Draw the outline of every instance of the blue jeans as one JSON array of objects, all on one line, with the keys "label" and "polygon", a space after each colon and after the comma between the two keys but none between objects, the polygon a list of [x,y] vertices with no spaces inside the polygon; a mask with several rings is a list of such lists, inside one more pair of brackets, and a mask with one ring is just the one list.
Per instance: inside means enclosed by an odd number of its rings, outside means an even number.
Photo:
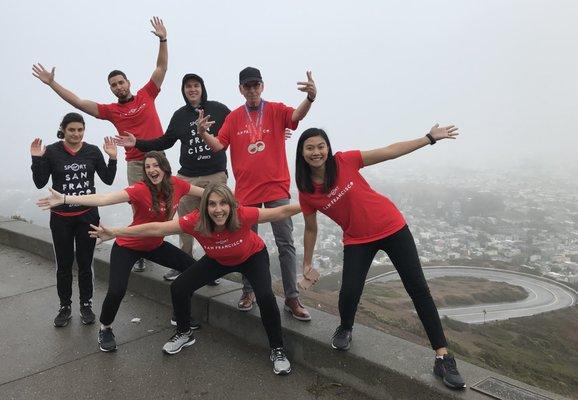
[{"label": "blue jeans", "polygon": [[[295,298],[299,296],[299,292],[297,284],[297,277],[296,254],[292,235],[293,227],[291,217],[283,220],[275,222],[270,222],[279,254],[280,270],[281,268],[283,286],[286,299]],[[280,199],[250,206],[259,207],[272,208],[289,204],[289,199]],[[243,276],[243,293],[251,293],[253,290],[249,282]],[[251,228],[257,233],[258,231],[258,223]]]}]

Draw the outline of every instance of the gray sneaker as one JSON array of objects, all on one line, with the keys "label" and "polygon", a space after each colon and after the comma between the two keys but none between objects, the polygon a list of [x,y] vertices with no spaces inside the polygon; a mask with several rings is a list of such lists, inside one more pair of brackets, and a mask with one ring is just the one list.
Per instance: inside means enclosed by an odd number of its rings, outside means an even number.
[{"label": "gray sneaker", "polygon": [[164,280],[169,281],[173,281],[182,273],[176,270],[172,269],[170,271],[163,275]]},{"label": "gray sneaker", "polygon": [[181,333],[177,331],[162,348],[163,352],[167,354],[175,354],[181,351],[182,348],[190,346],[195,343],[195,338],[191,329],[187,332]]},{"label": "gray sneaker", "polygon": [[136,272],[141,272],[145,271],[146,267],[145,260],[143,259],[139,259],[135,264],[133,267],[133,271]]},{"label": "gray sneaker", "polygon": [[271,348],[270,359],[273,362],[274,372],[277,375],[288,375],[291,371],[291,366],[289,361],[286,356],[284,349],[281,347],[272,349]]}]

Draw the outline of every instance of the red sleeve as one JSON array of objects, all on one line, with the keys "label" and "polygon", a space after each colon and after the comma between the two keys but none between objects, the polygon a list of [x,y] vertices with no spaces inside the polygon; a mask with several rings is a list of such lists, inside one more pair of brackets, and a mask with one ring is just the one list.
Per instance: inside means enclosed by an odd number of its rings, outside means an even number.
[{"label": "red sleeve", "polygon": [[98,111],[99,116],[96,118],[106,120],[111,120],[112,117],[110,108],[113,105],[109,104],[101,104],[97,103]]},{"label": "red sleeve", "polygon": [[172,181],[174,189],[175,196],[178,200],[185,195],[187,195],[190,190],[191,186],[192,185],[188,182],[183,180],[177,177],[173,176]]},{"label": "red sleeve", "polygon": [[307,202],[304,195],[300,191],[299,194],[299,201],[303,215],[308,215],[312,214],[316,212],[316,209],[310,206]]},{"label": "red sleeve", "polygon": [[151,196],[146,185],[144,182],[138,182],[124,189],[129,195],[130,203],[136,206],[137,204],[141,203],[144,196]]},{"label": "red sleeve", "polygon": [[224,121],[222,126],[218,133],[217,138],[224,147],[223,151],[227,149],[230,143],[230,133],[231,129],[234,124],[234,112],[230,112],[227,116]]},{"label": "red sleeve", "polygon": [[276,110],[276,115],[280,115],[283,118],[285,127],[293,130],[297,129],[299,121],[292,121],[292,115],[295,109],[286,105],[282,103],[275,103]]},{"label": "red sleeve", "polygon": [[146,93],[146,95],[154,100],[160,92],[160,88],[158,88],[152,79],[150,80],[149,80],[145,86],[139,90],[137,94],[140,93]]},{"label": "red sleeve", "polygon": [[364,167],[362,155],[360,150],[351,150],[353,151],[341,152],[336,153],[336,157],[337,161],[341,160],[344,163],[349,165],[353,168],[358,170]]},{"label": "red sleeve", "polygon": [[196,209],[190,213],[180,218],[179,219],[179,224],[183,232],[184,232],[192,236],[196,233],[195,228],[199,218],[199,211]]},{"label": "red sleeve", "polygon": [[249,228],[258,223],[259,213],[259,209],[255,207],[248,207],[240,206],[238,209],[239,218],[242,225],[248,226]]}]

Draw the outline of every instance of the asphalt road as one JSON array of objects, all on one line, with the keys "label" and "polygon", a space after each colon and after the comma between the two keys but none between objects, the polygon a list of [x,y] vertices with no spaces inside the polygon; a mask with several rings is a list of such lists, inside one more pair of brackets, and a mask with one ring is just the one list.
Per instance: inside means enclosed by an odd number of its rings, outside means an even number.
[{"label": "asphalt road", "polygon": [[[547,281],[531,276],[518,274],[508,271],[469,267],[424,267],[424,273],[427,280],[447,276],[461,276],[482,278],[498,282],[504,282],[523,287],[528,293],[528,297],[521,301],[506,303],[485,304],[461,307],[442,308],[438,310],[439,314],[462,322],[475,324],[484,322],[528,316],[573,306],[577,299],[576,293],[552,281]],[[371,278],[366,282],[385,282],[399,280],[398,272],[391,272]]]},{"label": "asphalt road", "polygon": [[[338,399],[363,400],[367,397],[337,382],[331,381],[294,362],[291,375],[282,377],[274,375],[267,349],[249,345],[241,340],[207,325],[198,331],[196,343],[176,355],[168,356],[161,352],[162,346],[174,332],[168,323],[172,311],[168,307],[128,291],[114,325],[118,346],[117,353],[104,353],[98,350],[97,339],[98,325],[85,326],[80,323],[76,286],[73,298],[73,318],[66,328],[55,328],[52,323],[58,309],[58,301],[53,263],[25,252],[0,245],[0,349],[1,353],[0,374],[0,399],[50,400],[87,399],[205,399]],[[98,314],[106,289],[106,283],[96,281],[94,310]],[[130,323],[134,317],[141,318],[140,323]]]}]

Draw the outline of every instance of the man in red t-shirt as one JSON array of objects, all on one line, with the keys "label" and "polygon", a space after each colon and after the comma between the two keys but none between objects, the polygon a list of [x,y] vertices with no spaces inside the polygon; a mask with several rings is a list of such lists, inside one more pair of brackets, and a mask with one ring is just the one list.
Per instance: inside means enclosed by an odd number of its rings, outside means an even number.
[{"label": "man in red t-shirt", "polygon": [[[122,71],[114,70],[108,76],[108,82],[113,93],[118,99],[118,103],[106,104],[100,104],[90,100],[81,99],[75,94],[62,86],[54,80],[55,67],[49,72],[40,64],[33,65],[33,75],[49,86],[63,99],[76,108],[97,118],[111,121],[119,133],[130,131],[139,139],[152,139],[163,135],[163,130],[154,103],[155,99],[159,92],[167,70],[168,59],[167,38],[167,32],[162,20],[154,16],[151,22],[154,29],[152,33],[159,38],[160,43],[156,66],[149,82],[134,95],[131,92],[131,83]],[[135,148],[127,148],[125,153],[127,164],[127,176],[129,185],[142,180],[142,166],[144,154]]]},{"label": "man in red t-shirt", "polygon": [[[39,63],[33,66],[33,75],[49,86],[63,99],[76,108],[94,117],[110,121],[116,128],[119,134],[129,131],[138,139],[150,140],[163,135],[163,129],[155,107],[155,100],[159,92],[167,70],[168,61],[167,32],[163,22],[160,18],[154,17],[150,22],[154,29],[152,33],[159,38],[160,42],[156,66],[148,83],[134,95],[131,92],[131,84],[123,71],[113,70],[108,76],[108,82],[113,93],[118,99],[118,103],[100,104],[93,101],[79,98],[78,96],[55,81],[55,67],[49,72]],[[143,180],[143,167],[144,153],[134,148],[125,148],[125,155],[127,163],[127,178],[129,186]],[[138,265],[135,266],[135,271],[140,272],[145,270],[144,260],[139,260]]]},{"label": "man in red t-shirt", "polygon": [[[225,120],[216,138],[205,131],[197,130],[204,141],[215,151],[225,150],[230,146],[230,158],[236,183],[235,196],[241,205],[269,208],[289,204],[289,196],[290,178],[285,149],[285,129],[296,129],[299,121],[306,116],[316,96],[316,87],[310,71],[307,72],[307,81],[298,82],[298,89],[308,95],[295,110],[281,103],[264,101],[261,97],[264,87],[260,71],[252,67],[247,67],[239,73],[239,91],[246,98],[246,103],[230,113]],[[271,223],[278,250],[285,297],[285,310],[291,313],[298,320],[307,321],[311,319],[309,312],[300,304],[297,283],[296,259],[292,233],[293,228],[291,217],[284,220]],[[255,298],[251,286],[244,280],[243,294],[238,305],[240,310],[247,311],[252,308]]]}]

